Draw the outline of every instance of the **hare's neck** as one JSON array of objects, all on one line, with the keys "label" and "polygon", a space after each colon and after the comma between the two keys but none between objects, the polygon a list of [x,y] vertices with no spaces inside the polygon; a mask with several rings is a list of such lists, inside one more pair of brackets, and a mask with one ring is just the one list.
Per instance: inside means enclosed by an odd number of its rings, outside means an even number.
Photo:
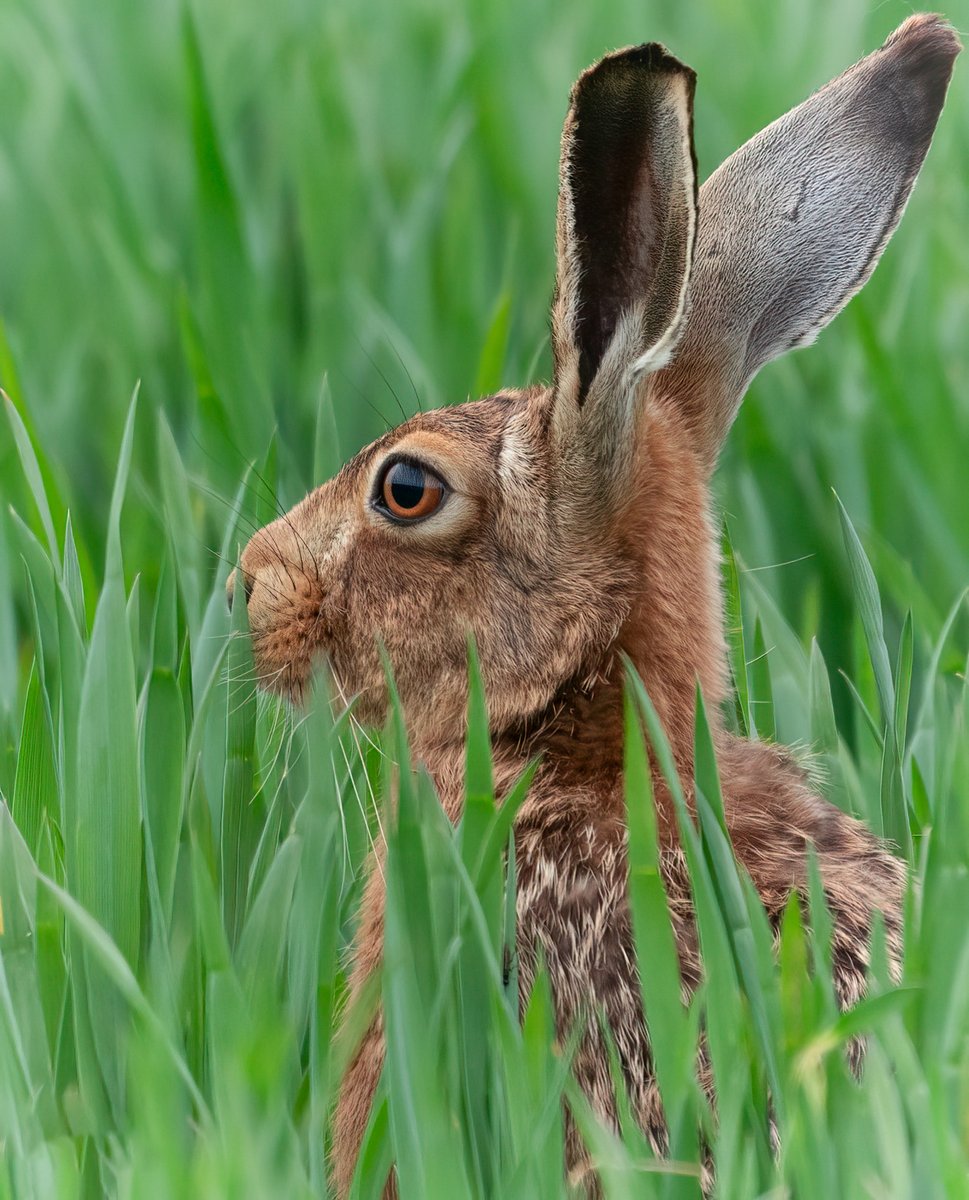
[{"label": "hare's neck", "polygon": [[710,516],[708,475],[675,415],[654,404],[644,415],[645,430],[640,439],[646,451],[639,465],[638,485],[631,490],[631,503],[622,523],[624,532],[628,530],[629,550],[637,563],[639,579],[637,594],[620,638],[621,648],[635,666],[658,712],[681,767],[692,768],[696,687],[700,685],[711,722],[718,723],[720,705],[727,692],[727,665],[720,586],[718,542]]},{"label": "hare's neck", "polygon": [[[635,584],[627,620],[595,672],[565,683],[543,711],[494,737],[495,782],[499,794],[507,791],[531,759],[540,759],[540,778],[562,789],[579,789],[603,800],[619,797],[623,758],[623,698],[626,658],[633,663],[663,724],[681,775],[692,777],[696,686],[700,683],[712,724],[718,725],[720,704],[726,692],[726,665],[716,540],[710,520],[707,478],[675,416],[655,407],[644,416],[646,427],[639,443],[646,447],[630,497],[629,509],[618,518],[624,552],[632,559]],[[421,747],[418,753],[432,774],[452,815],[458,812],[463,791],[463,745]]]},{"label": "hare's neck", "polygon": [[726,693],[726,663],[717,541],[710,518],[708,477],[676,415],[655,404],[644,411],[644,428],[637,440],[644,448],[626,511],[619,516],[618,531],[634,568],[631,574],[635,581],[628,618],[593,680],[564,691],[536,727],[533,749],[543,752],[558,769],[586,787],[595,787],[621,772],[623,753],[623,698],[626,657],[633,663],[660,717],[682,775],[692,776],[696,688],[699,682],[714,727],[719,723],[719,707]]},{"label": "hare's neck", "polygon": [[[700,682],[711,721],[717,726],[719,705],[725,694],[726,659],[723,635],[716,540],[709,520],[706,475],[672,416],[651,411],[642,441],[647,448],[628,511],[620,519],[625,550],[635,563],[636,589],[625,624],[594,676],[566,683],[543,712],[493,738],[497,790],[507,791],[532,758],[540,759],[540,778],[560,788],[578,789],[601,798],[604,804],[621,795],[625,658],[631,660],[645,685],[666,731],[680,772],[686,778],[692,776],[696,685]],[[450,809],[458,810],[463,786],[463,747],[437,747],[424,757]]]}]

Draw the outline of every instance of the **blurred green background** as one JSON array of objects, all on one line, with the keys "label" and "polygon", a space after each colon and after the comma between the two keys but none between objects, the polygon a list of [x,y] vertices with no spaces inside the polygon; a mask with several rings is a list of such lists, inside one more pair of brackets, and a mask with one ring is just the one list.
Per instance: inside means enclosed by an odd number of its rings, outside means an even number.
[{"label": "blurred green background", "polygon": [[[703,4],[560,0],[274,0],[0,0],[0,382],[15,410],[0,419],[0,746],[0,810],[0,1200],[15,1196],[326,1196],[327,1113],[347,1050],[332,1039],[364,863],[375,829],[382,749],[315,710],[305,724],[253,689],[244,607],[227,618],[222,587],[239,542],[404,414],[547,375],[558,140],[572,79],[606,49],[658,39],[698,70],[696,137],[702,178],[750,135],[884,39],[912,10],[896,0],[704,0]],[[752,386],[715,483],[732,545],[725,570],[739,724],[811,748],[828,798],[895,836],[922,897],[910,905],[905,990],[891,991],[876,951],[877,996],[853,1025],[838,1017],[823,970],[810,970],[796,919],[786,925],[780,974],[770,968],[770,934],[753,917],[766,1000],[728,973],[688,1011],[667,1013],[690,1076],[700,1017],[719,1012],[726,1088],[712,1150],[725,1197],[791,1186],[798,1195],[965,1196],[969,1094],[969,692],[967,685],[969,537],[969,61],[960,63],[923,176],[875,277],[815,345],[765,369]],[[391,832],[388,862],[420,899],[396,927],[397,965],[431,956],[438,974],[383,991],[398,1071],[386,1082],[358,1195],[378,1196],[391,1156],[432,1173],[410,1196],[489,1195],[488,1181],[510,1181],[506,1196],[565,1196],[557,1122],[566,1073],[539,993],[523,1029],[491,956],[503,937],[500,865],[469,900],[431,795],[412,795],[420,835]],[[620,1146],[587,1121],[590,1147],[617,1167],[610,1196],[699,1196],[694,1138],[691,1174],[663,1176],[628,1129]],[[837,1047],[874,1027],[865,1084],[848,1079]],[[775,1112],[786,1111],[777,1163],[766,1140],[768,1062]],[[692,1082],[684,1130],[711,1119]],[[841,522],[833,488],[857,527],[873,569]],[[969,30],[969,4],[957,0],[946,15]],[[719,930],[727,962],[740,934]],[[421,913],[434,903],[436,942]],[[137,419],[125,424],[140,379]]]},{"label": "blurred green background", "polygon": [[[911,9],[903,3],[623,3],[345,3],[280,0],[269,9],[247,3],[2,0],[0,10],[0,309],[5,341],[0,376],[31,417],[62,497],[96,562],[100,560],[108,493],[129,393],[140,378],[145,407],[163,412],[195,477],[220,494],[232,494],[246,463],[261,458],[278,428],[281,500],[287,505],[383,428],[422,403],[438,405],[547,373],[558,137],[570,83],[581,68],[607,49],[643,39],[661,39],[698,70],[696,136],[703,177],[745,138],[880,41]],[[819,631],[834,666],[848,666],[845,583],[831,488],[837,489],[868,542],[893,610],[913,606],[931,634],[969,573],[969,512],[965,458],[969,440],[969,101],[958,69],[947,110],[906,216],[872,282],[815,347],[768,369],[757,379],[730,442],[718,483],[737,547],[751,568],[796,561],[763,575],[798,628]],[[154,579],[161,518],[152,420],[138,428],[134,462],[139,503],[125,513],[127,568]],[[0,595],[0,687],[7,705],[14,685],[11,596]],[[329,378],[337,435],[313,463],[314,430],[324,373]],[[10,437],[0,433],[0,476],[5,497],[21,507]],[[961,1],[946,15],[969,26],[969,8]]]}]

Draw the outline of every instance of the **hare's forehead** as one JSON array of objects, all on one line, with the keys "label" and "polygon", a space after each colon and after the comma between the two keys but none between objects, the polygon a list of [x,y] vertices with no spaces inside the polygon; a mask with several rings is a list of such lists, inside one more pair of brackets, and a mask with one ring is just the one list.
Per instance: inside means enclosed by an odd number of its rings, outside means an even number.
[{"label": "hare's forehead", "polygon": [[437,469],[456,487],[466,486],[476,492],[499,479],[503,451],[524,408],[521,392],[506,392],[462,404],[418,414],[368,447],[349,463],[338,479],[352,477],[357,487],[366,487],[384,463],[399,454],[419,460],[432,469]]},{"label": "hare's forehead", "polygon": [[450,451],[458,458],[469,460],[484,460],[494,465],[510,418],[517,412],[520,406],[517,393],[501,393],[478,400],[421,413],[399,427],[375,445],[389,451],[397,444],[413,442],[417,448],[425,438],[427,445],[443,453]]}]

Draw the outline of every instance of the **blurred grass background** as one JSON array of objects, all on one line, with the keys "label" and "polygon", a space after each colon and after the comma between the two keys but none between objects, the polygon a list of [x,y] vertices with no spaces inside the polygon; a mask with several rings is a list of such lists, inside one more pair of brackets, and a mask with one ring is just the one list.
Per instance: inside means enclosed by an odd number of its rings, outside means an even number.
[{"label": "blurred grass background", "polygon": [[[7,1173],[8,1194],[175,1194],[191,1175],[193,1194],[262,1194],[285,1178],[292,1194],[326,1194],[319,1156],[329,1080],[321,1062],[367,839],[366,789],[376,774],[346,730],[321,736],[336,756],[313,784],[286,716],[249,693],[245,652],[223,649],[225,563],[252,526],[298,499],[363,444],[412,411],[547,375],[558,137],[572,79],[608,48],[658,38],[698,70],[696,130],[701,177],[760,127],[880,42],[911,11],[907,4],[788,0],[510,5],[494,0],[319,2],[0,0],[0,381],[16,412],[0,429],[0,781],[25,843],[5,825],[2,895],[6,922],[5,1060],[19,1080],[1,1094],[4,1144],[54,1146],[39,1177]],[[914,970],[940,949],[947,962],[909,1026],[911,1058],[875,1070],[942,1089],[931,1139],[956,1180],[965,1144],[963,978],[968,942],[943,923],[969,861],[956,797],[969,791],[965,720],[966,606],[952,608],[969,580],[969,194],[969,92],[960,62],[940,128],[906,215],[871,282],[814,346],[764,370],[749,394],[717,479],[736,557],[752,698],[766,713],[757,726],[823,750],[835,799],[877,823],[901,795],[922,855],[918,872],[932,899]],[[918,720],[887,712],[858,603],[859,572],[846,554],[833,487],[859,530],[880,585],[901,710],[913,685]],[[841,1139],[818,1176],[805,1152],[801,1183],[848,1196],[850,1138],[866,1146],[867,1117],[844,1118],[844,1081],[823,1102],[816,1147]],[[870,1145],[897,1143],[895,1187],[942,1179],[899,1097]],[[205,1157],[186,1157],[185,1110],[208,1132],[197,1100],[160,1066],[173,1040],[217,1120]],[[119,981],[138,979],[155,1035],[115,1044]],[[324,845],[341,865],[336,892],[320,901],[293,872]],[[111,936],[109,947],[35,883],[30,861],[68,889]],[[769,1159],[720,1160],[726,1189],[772,1178]],[[306,919],[323,902],[332,944],[306,967]],[[955,858],[937,878],[924,840],[939,814]],[[23,975],[11,967],[14,885],[23,907]],[[139,411],[118,470],[130,395],[140,379]],[[108,516],[116,477],[125,496],[119,526]],[[230,1020],[207,1022],[212,986]],[[552,1059],[538,1055],[530,1084],[536,1094]],[[335,812],[344,798],[339,834],[311,815]],[[960,0],[946,14],[967,31],[969,7]],[[552,1168],[530,1194],[558,1195]],[[730,1135],[742,1141],[755,1102]],[[269,949],[286,946],[285,971]]]},{"label": "blurred grass background", "polygon": [[[0,225],[3,239],[0,308],[9,352],[3,376],[14,370],[63,497],[95,558],[101,557],[106,501],[128,395],[139,378],[147,405],[164,413],[193,472],[229,493],[246,463],[262,456],[277,427],[284,502],[297,498],[314,480],[312,437],[323,374],[328,371],[338,436],[327,470],[382,430],[372,404],[393,423],[416,406],[408,371],[424,403],[439,404],[548,371],[547,310],[551,287],[558,137],[571,79],[605,49],[647,38],[663,39],[699,71],[696,124],[701,175],[707,174],[746,137],[880,41],[910,10],[902,3],[618,3],[596,5],[279,2],[270,12],[245,3],[182,4],[4,0],[0,10]],[[862,527],[876,531],[876,557],[897,605],[917,604],[934,626],[969,571],[964,449],[969,440],[967,175],[969,171],[969,109],[959,71],[952,97],[907,215],[872,283],[815,348],[770,369],[756,382],[730,446],[720,485],[739,547],[751,566],[813,556],[770,577],[799,627],[821,626],[824,642],[845,667],[844,587],[829,489],[835,486]],[[131,570],[157,574],[158,510],[147,502],[127,515]],[[152,423],[144,422],[135,445],[135,477],[147,501],[156,490]],[[6,438],[1,478],[16,487]],[[948,16],[969,27],[964,2]]]}]

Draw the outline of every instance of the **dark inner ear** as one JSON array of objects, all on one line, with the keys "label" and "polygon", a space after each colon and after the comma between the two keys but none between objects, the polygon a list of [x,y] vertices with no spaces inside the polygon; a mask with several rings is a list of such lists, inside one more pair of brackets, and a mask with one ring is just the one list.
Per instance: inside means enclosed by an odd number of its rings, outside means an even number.
[{"label": "dark inner ear", "polygon": [[[571,188],[582,297],[576,319],[575,335],[579,350],[580,394],[585,397],[624,309],[649,296],[668,230],[666,215],[670,177],[684,148],[666,145],[656,131],[664,115],[668,74],[684,74],[685,67],[659,46],[651,43],[604,62],[580,79],[573,94],[571,145],[565,171]],[[642,342],[647,346],[658,340],[670,316],[666,303],[646,305]]]}]

